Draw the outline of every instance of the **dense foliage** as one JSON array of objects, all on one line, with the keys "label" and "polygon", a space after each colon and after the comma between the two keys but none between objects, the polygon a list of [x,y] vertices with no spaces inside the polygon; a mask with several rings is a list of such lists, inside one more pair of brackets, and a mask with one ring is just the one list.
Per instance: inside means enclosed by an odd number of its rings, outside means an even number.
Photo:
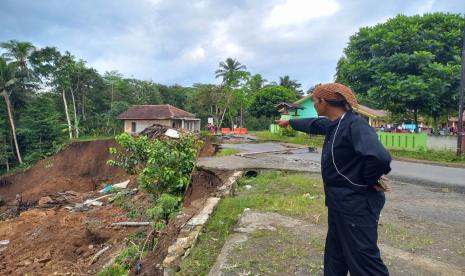
[{"label": "dense foliage", "polygon": [[460,65],[464,23],[463,18],[459,15],[452,14],[434,13],[421,16],[408,16],[400,15],[376,26],[361,28],[356,34],[351,37],[343,56],[339,61],[337,71],[337,81],[347,84],[357,92],[363,101],[370,105],[386,109],[396,114],[412,113],[414,121],[418,121],[418,116],[433,118],[435,122],[442,116],[446,116],[456,111],[458,90],[460,75]]},{"label": "dense foliage", "polygon": [[157,229],[163,228],[172,214],[176,213],[180,206],[184,194],[189,184],[194,167],[197,154],[203,143],[190,134],[184,134],[178,139],[149,139],[145,136],[134,137],[126,133],[115,136],[117,142],[121,145],[121,150],[111,147],[110,152],[116,157],[108,162],[110,165],[123,167],[128,173],[138,175],[138,183],[141,188],[153,196],[156,203],[154,207],[147,210],[147,213],[153,220]]},{"label": "dense foliage", "polygon": [[[253,130],[267,129],[272,119],[269,115],[275,111],[274,106],[268,105],[272,110],[256,117],[251,114],[251,105],[257,105],[256,95],[268,82],[259,74],[252,74],[247,71],[245,66],[235,59],[227,58],[224,62],[220,62],[215,74],[221,84],[195,84],[191,87],[161,84],[150,81],[125,77],[116,71],[106,72],[102,75],[84,61],[67,52],[62,52],[54,47],[35,48],[31,43],[12,40],[0,44],[0,50],[4,52],[0,58],[0,94],[2,98],[0,105],[0,171],[5,171],[24,162],[26,166],[54,152],[70,141],[89,137],[114,136],[122,131],[122,122],[115,118],[130,106],[137,104],[169,104],[196,114],[206,126],[208,117],[213,117],[215,125],[224,127],[243,126]],[[286,75],[280,78],[280,84],[293,92],[295,96],[301,93],[300,84]]]}]

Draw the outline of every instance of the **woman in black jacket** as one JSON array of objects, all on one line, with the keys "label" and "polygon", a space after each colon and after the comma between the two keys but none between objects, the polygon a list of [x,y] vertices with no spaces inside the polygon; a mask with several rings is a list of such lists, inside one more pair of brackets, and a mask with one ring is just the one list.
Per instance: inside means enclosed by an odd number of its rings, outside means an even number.
[{"label": "woman in black jacket", "polygon": [[346,275],[349,271],[351,276],[366,275],[389,275],[388,269],[382,261],[377,243],[377,227],[380,214],[385,202],[384,192],[388,190],[380,183],[380,178],[391,171],[390,165],[391,159],[390,155],[379,141],[374,130],[367,121],[353,112],[352,108],[357,106],[357,101],[350,88],[338,83],[331,83],[317,86],[312,95],[315,108],[320,116],[325,118],[311,118],[283,120],[277,122],[282,128],[290,125],[293,129],[307,133],[325,135],[321,164],[326,199],[325,203],[328,208],[328,231],[326,240],[324,262],[324,274],[328,276],[333,275]]}]

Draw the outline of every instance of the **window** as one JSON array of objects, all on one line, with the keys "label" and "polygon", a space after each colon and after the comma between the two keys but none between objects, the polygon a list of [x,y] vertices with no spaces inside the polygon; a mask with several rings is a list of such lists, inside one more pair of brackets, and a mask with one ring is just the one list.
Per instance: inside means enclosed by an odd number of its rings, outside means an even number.
[{"label": "window", "polygon": [[131,132],[135,133],[136,131],[136,122],[131,122]]}]

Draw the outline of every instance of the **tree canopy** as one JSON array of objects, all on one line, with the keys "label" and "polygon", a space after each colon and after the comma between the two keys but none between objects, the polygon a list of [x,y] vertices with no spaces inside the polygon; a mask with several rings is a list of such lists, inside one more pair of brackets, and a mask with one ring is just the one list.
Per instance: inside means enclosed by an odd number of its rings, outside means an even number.
[{"label": "tree canopy", "polygon": [[[209,117],[213,116],[216,126],[229,126],[238,125],[259,129],[267,128],[272,116],[276,113],[276,108],[272,103],[260,108],[257,118],[252,115],[251,104],[258,99],[257,94],[272,90],[278,94],[270,93],[271,101],[294,99],[296,94],[283,87],[265,89],[267,81],[261,74],[251,74],[237,59],[227,58],[219,64],[214,74],[221,82],[217,84],[194,84],[191,88],[175,84],[166,85],[147,80],[125,77],[116,71],[106,72],[102,74],[71,53],[49,46],[38,48],[29,42],[11,40],[0,44],[3,53],[0,59],[0,91],[2,98],[0,105],[0,171],[7,170],[24,161],[29,164],[52,153],[70,141],[88,136],[115,135],[122,131],[122,122],[115,118],[130,106],[137,104],[169,104],[196,114],[205,126]],[[287,78],[283,84],[296,88],[297,81]]]},{"label": "tree canopy", "polygon": [[275,85],[271,85],[265,87],[258,91],[253,100],[250,107],[250,111],[254,116],[261,117],[259,116],[272,117],[279,115],[276,105],[282,102],[292,102],[296,100],[297,96],[289,89],[281,86]]},{"label": "tree canopy", "polygon": [[439,13],[411,16],[398,15],[384,23],[371,27],[364,27],[351,37],[342,57],[339,61],[337,67],[336,80],[352,87],[362,100],[375,104],[396,114],[408,112],[412,112],[416,118],[420,115],[432,117],[436,119],[456,109],[460,71],[460,56],[464,22],[460,15]]}]

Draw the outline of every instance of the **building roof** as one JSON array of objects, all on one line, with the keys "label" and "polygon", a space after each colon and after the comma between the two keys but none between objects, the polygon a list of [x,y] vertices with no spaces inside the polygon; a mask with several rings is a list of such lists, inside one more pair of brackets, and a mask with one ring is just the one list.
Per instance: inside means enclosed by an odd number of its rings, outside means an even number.
[{"label": "building roof", "polygon": [[358,105],[356,108],[354,108],[355,111],[363,114],[367,116],[376,117],[385,117],[388,115],[387,111],[383,110],[379,110],[370,108],[366,106],[359,104]]},{"label": "building roof", "polygon": [[193,114],[168,104],[166,105],[134,105],[124,112],[117,116],[117,119],[123,119],[121,120],[130,119],[148,120],[163,119],[188,118],[195,118],[195,115]]},{"label": "building roof", "polygon": [[301,103],[310,98],[311,98],[312,94],[310,93],[308,94],[302,98],[294,102],[294,104],[298,104],[297,105]]},{"label": "building roof", "polygon": [[282,102],[275,106],[278,108],[288,107],[286,108],[290,109],[303,109],[305,108],[299,105],[290,103]]}]

